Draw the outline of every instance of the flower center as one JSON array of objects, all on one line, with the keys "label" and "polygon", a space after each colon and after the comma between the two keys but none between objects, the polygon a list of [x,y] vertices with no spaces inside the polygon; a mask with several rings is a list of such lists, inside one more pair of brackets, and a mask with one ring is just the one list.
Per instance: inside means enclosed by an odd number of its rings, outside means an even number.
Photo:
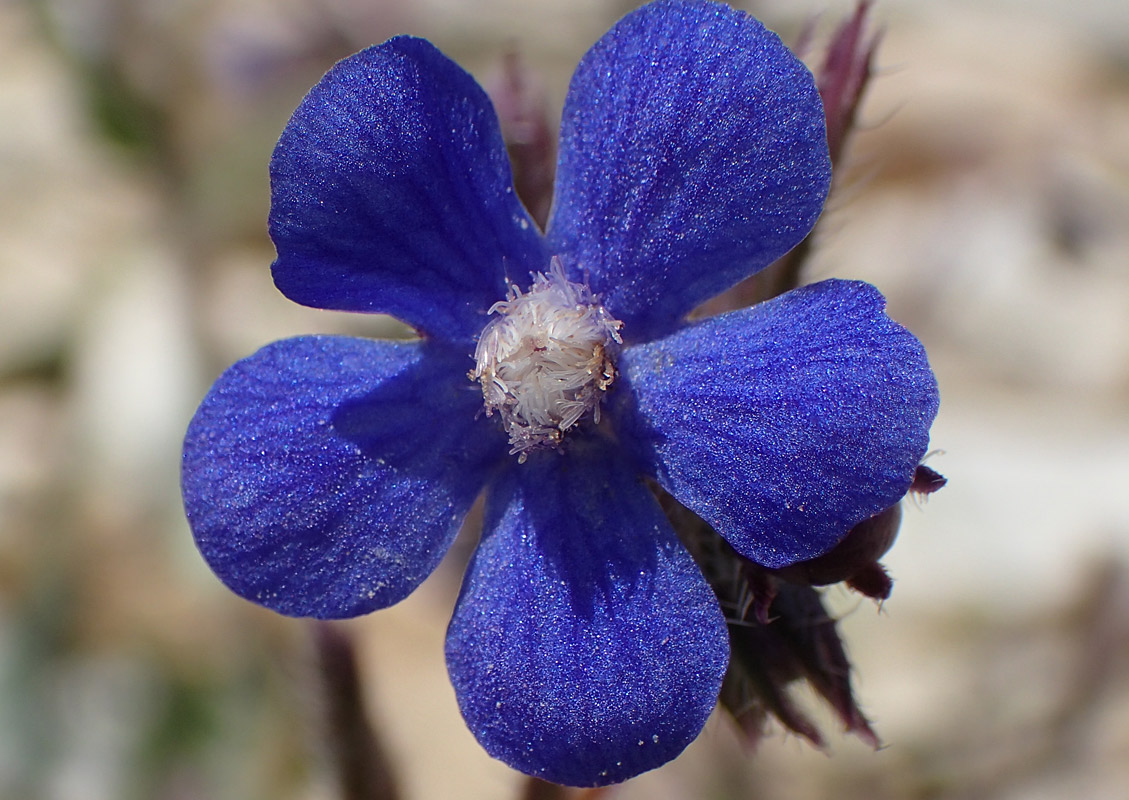
[{"label": "flower center", "polygon": [[560,258],[552,258],[549,274],[537,273],[527,294],[511,284],[505,300],[495,303],[488,312],[499,316],[483,330],[475,352],[476,366],[468,375],[481,383],[487,417],[499,412],[508,434],[513,454],[518,454],[520,464],[533,449],[559,446],[565,432],[590,413],[598,423],[601,398],[615,378],[614,350],[621,341],[619,330],[623,324],[609,315],[586,285],[567,281]]}]

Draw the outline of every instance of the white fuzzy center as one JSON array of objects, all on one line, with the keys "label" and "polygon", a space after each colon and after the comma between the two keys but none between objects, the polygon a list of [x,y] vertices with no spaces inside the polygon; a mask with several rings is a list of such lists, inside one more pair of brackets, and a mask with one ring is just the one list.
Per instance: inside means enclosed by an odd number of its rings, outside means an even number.
[{"label": "white fuzzy center", "polygon": [[523,463],[531,450],[559,445],[565,432],[591,412],[595,422],[599,422],[599,407],[603,394],[615,379],[614,353],[622,323],[609,315],[586,285],[567,281],[559,258],[553,257],[549,275],[537,273],[527,294],[511,284],[506,299],[495,304],[488,313],[499,315],[483,331],[475,351],[476,366],[469,376],[481,383],[487,417],[499,411],[509,436],[512,451]]}]

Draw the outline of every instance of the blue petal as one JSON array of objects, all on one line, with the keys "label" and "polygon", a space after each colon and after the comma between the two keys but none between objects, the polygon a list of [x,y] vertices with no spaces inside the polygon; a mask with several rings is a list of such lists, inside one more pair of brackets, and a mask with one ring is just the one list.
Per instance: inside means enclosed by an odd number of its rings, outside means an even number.
[{"label": "blue petal", "polygon": [[533,454],[526,464],[513,468],[490,490],[484,538],[472,562],[447,637],[447,663],[462,712],[472,732],[491,755],[524,772],[561,784],[588,786],[618,782],[669,761],[697,736],[715,703],[728,659],[728,635],[717,601],[693,561],[677,539],[653,497],[621,457],[587,443],[562,456],[554,452]]},{"label": "blue petal", "polygon": [[691,308],[768,264],[798,243],[815,223],[830,184],[830,168],[822,105],[810,73],[775,35],[750,16],[716,2],[655,2],[625,17],[587,53],[574,75],[564,113],[554,210],[549,229],[550,246],[576,275],[588,271],[591,285],[614,316],[625,322],[624,334],[630,341],[645,341],[670,331]]},{"label": "blue petal", "polygon": [[276,342],[224,372],[201,405],[187,431],[182,469],[182,486],[187,514],[200,551],[218,576],[237,594],[287,615],[327,618],[351,617],[393,604],[411,592],[438,564],[490,470],[506,453],[505,436],[474,415],[481,410],[481,396],[465,378],[466,355],[442,353],[435,345],[379,342],[340,337],[306,337]]},{"label": "blue petal", "polygon": [[818,556],[835,545],[853,525],[894,504],[905,494],[927,446],[929,429],[938,407],[937,385],[919,341],[884,314],[885,299],[868,283],[827,281],[798,289],[755,307],[709,319],[659,341],[626,349],[620,358],[621,384],[613,411],[620,440],[633,450],[668,491],[712,525],[742,554],[771,568]]},{"label": "blue petal", "polygon": [[490,100],[470,76],[424,40],[401,37],[367,49],[338,63],[306,96],[282,134],[271,161],[272,199],[269,228],[279,254],[272,271],[279,290],[295,301],[320,308],[391,313],[437,339],[471,340],[481,331],[488,307],[505,296],[504,274],[524,275],[547,266],[538,232],[514,193],[509,163]]}]

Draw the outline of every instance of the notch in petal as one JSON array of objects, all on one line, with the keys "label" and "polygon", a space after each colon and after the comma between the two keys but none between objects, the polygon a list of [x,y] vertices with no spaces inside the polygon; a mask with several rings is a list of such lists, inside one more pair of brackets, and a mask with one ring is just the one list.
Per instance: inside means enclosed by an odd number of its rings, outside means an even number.
[{"label": "notch in petal", "polygon": [[200,551],[217,575],[237,594],[287,615],[338,618],[355,616],[393,604],[411,592],[437,566],[493,466],[505,455],[505,439],[491,424],[476,419],[481,397],[463,378],[465,355],[450,355],[419,343],[391,343],[341,337],[304,337],[271,344],[223,373],[203,402],[187,430],[182,468],[182,486],[187,515]]},{"label": "notch in petal", "polygon": [[437,339],[470,341],[481,331],[488,307],[505,296],[504,274],[522,276],[545,265],[538,231],[514,193],[509,163],[491,102],[473,78],[424,40],[401,36],[340,61],[306,96],[284,130],[271,161],[272,202],[269,228],[279,255],[272,268],[277,287],[294,301],[319,308],[391,313]]},{"label": "notch in petal", "polygon": [[697,736],[716,702],[729,654],[725,623],[712,591],[664,518],[654,498],[619,454],[580,440],[568,454],[537,452],[526,464],[508,471],[490,490],[484,538],[472,562],[447,637],[447,661],[460,706],[468,725],[489,754],[531,775],[562,784],[588,786],[619,782],[669,761]]},{"label": "notch in petal", "polygon": [[929,429],[938,407],[938,387],[919,341],[884,313],[885,300],[875,288],[862,282],[831,280],[797,289],[754,307],[711,318],[662,339],[625,350],[620,359],[621,387],[614,406],[619,438],[673,496],[713,526],[739,553],[767,567],[780,567],[819,556],[835,545],[854,525],[893,505],[906,493],[928,444]]},{"label": "notch in petal", "polygon": [[585,272],[608,309],[625,322],[625,338],[644,342],[670,331],[693,307],[772,262],[797,244],[815,223],[829,188],[830,172],[823,108],[811,74],[777,37],[750,16],[717,2],[654,2],[625,17],[586,54],[573,77],[564,112],[556,194],[548,233],[551,246],[576,273]]}]

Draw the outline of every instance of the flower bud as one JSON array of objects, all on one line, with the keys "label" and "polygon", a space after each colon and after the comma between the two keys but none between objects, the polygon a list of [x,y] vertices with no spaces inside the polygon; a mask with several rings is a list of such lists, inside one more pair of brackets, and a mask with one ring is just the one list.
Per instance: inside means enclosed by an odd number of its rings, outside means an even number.
[{"label": "flower bud", "polygon": [[[853,589],[880,602],[888,598],[892,589],[892,581],[878,561],[891,547],[896,538],[902,518],[900,502],[857,524],[835,548],[816,558],[775,570],[775,574],[789,582],[816,586],[827,585],[844,581]],[[944,486],[947,480],[933,469],[920,464],[916,469],[908,494],[919,496],[931,494]]]}]

